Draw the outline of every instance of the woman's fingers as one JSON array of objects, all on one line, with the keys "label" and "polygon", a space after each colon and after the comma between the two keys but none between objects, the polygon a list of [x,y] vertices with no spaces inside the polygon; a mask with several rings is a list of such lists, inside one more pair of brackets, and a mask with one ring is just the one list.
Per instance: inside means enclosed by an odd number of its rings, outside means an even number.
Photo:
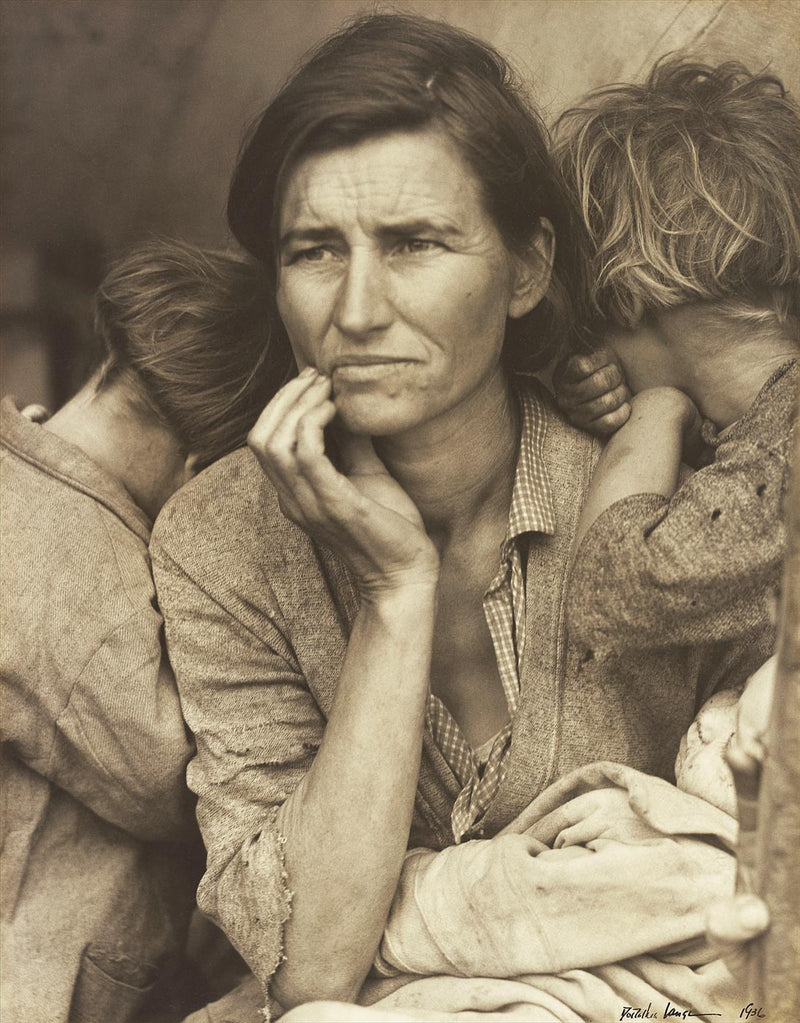
[{"label": "woman's fingers", "polygon": [[330,399],[330,380],[316,373],[309,386],[297,393],[293,402],[285,408],[283,419],[271,426],[267,422],[267,430],[272,430],[259,442],[258,436],[249,440],[265,471],[278,491],[283,511],[296,523],[316,533],[330,535],[330,530],[351,519],[362,502],[361,496],[345,476],[334,467],[325,450],[324,428],[336,417],[336,407]]},{"label": "woman's fingers", "polygon": [[346,467],[344,473],[337,470],[326,453],[324,431],[336,414],[330,379],[309,368],[279,392],[262,414],[247,440],[277,491],[282,512],[303,529],[341,553],[359,579],[377,584],[411,573],[428,581],[439,559],[423,527],[417,509],[380,462],[368,438],[343,437]]},{"label": "woman's fingers", "polygon": [[248,444],[257,456],[264,469],[274,482],[277,475],[293,472],[298,427],[305,414],[327,403],[331,385],[329,379],[312,371],[306,378],[290,391],[291,384],[284,388],[266,408],[248,436]]},{"label": "woman's fingers", "polygon": [[301,470],[304,465],[324,456],[326,461],[324,431],[326,426],[332,421],[336,414],[336,408],[333,402],[326,396],[320,403],[306,410],[303,415],[298,418],[295,430],[296,436],[296,457]]},{"label": "woman's fingers", "polygon": [[250,432],[247,443],[254,448],[263,447],[283,420],[287,413],[310,387],[319,375],[313,367],[306,367],[300,374],[281,388],[263,410]]},{"label": "woman's fingers", "polygon": [[331,388],[330,378],[318,375],[310,385],[286,411],[281,421],[274,428],[269,443],[269,450],[275,458],[287,461],[291,465],[297,449],[299,428],[305,417],[328,402]]},{"label": "woman's fingers", "polygon": [[296,481],[299,502],[302,506],[309,522],[332,523],[351,516],[360,499],[358,494],[345,476],[336,469],[325,452],[324,429],[337,413],[333,401],[327,400],[322,404],[306,412],[299,422],[296,430],[297,442],[294,454]]},{"label": "woman's fingers", "polygon": [[[324,430],[336,415],[335,404],[330,400],[331,380],[309,367],[280,391],[264,411],[248,437],[248,443],[278,491],[283,509],[294,521],[307,526],[329,526],[338,520],[346,520],[362,502],[361,496],[344,475],[336,470],[325,452]],[[380,466],[377,456],[372,452],[373,461]],[[371,452],[371,443],[365,438]]]}]

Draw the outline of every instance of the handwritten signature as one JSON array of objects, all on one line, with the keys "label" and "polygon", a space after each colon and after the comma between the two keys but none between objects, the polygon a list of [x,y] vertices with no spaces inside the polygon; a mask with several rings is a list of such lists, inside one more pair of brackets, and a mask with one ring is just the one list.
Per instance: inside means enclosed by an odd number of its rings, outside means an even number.
[{"label": "handwritten signature", "polygon": [[[648,1003],[647,1007],[623,1006],[619,1020],[680,1019],[719,1017],[721,1013],[680,1009],[674,1006],[668,1000],[662,1014],[653,1009],[652,1003]],[[758,1019],[766,1019],[766,1015],[762,1007],[757,1006],[752,1002],[742,1007],[738,1018],[747,1021]]]}]

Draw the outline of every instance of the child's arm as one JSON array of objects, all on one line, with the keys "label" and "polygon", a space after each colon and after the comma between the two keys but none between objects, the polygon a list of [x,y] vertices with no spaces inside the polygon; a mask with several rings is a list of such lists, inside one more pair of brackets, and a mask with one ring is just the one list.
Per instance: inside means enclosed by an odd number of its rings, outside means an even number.
[{"label": "child's arm", "polygon": [[[669,497],[669,490],[677,485],[674,453],[678,447],[675,417],[671,418],[671,449],[666,440],[666,420],[641,435],[648,440],[616,456],[611,448],[606,459],[613,476],[599,473],[581,523],[582,542],[575,552],[567,598],[567,622],[573,641],[595,652],[660,648],[760,638],[769,613],[768,604],[780,578],[785,534],[782,512],[787,470],[788,425],[781,416],[756,438],[734,437],[720,444],[714,463],[693,474]],[[622,460],[632,463],[637,479],[630,478]],[[673,452],[669,460],[664,457],[665,446]],[[662,486],[653,478],[663,471]]]},{"label": "child's arm", "polygon": [[691,398],[672,387],[658,387],[642,391],[632,399],[630,417],[609,440],[598,462],[578,524],[575,543],[579,545],[585,534],[601,513],[613,504],[629,496],[639,494],[655,494],[670,498],[679,486],[682,455],[687,439],[700,428],[700,416]]}]

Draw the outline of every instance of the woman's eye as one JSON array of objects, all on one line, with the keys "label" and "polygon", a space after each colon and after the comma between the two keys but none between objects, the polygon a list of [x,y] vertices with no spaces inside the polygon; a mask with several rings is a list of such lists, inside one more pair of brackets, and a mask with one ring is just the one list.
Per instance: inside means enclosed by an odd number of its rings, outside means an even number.
[{"label": "woman's eye", "polygon": [[323,261],[330,256],[330,250],[323,246],[317,246],[297,251],[290,256],[289,263],[315,262],[319,262]]},{"label": "woman's eye", "polygon": [[441,248],[441,244],[431,239],[415,238],[411,238],[403,241],[399,247],[402,251],[412,254],[425,253]]}]

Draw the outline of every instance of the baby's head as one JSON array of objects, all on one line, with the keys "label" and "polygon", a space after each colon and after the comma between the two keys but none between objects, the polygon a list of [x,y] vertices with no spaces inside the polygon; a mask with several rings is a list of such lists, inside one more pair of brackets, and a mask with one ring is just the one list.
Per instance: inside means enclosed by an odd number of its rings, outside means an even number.
[{"label": "baby's head", "polygon": [[658,61],[644,85],[616,84],[590,93],[580,105],[563,113],[556,127],[556,156],[568,183],[579,200],[592,241],[594,281],[592,303],[600,329],[635,328],[646,317],[689,303],[707,303],[742,330],[798,331],[800,310],[800,112],[776,76],[765,73],[751,74],[741,63],[727,63],[712,67],[675,57]]},{"label": "baby's head", "polygon": [[675,764],[676,784],[683,791],[699,797],[732,815],[736,814],[737,801],[732,773],[725,758],[725,751],[736,730],[737,709],[741,691],[737,689],[719,691],[705,703],[687,732],[683,737]]}]

